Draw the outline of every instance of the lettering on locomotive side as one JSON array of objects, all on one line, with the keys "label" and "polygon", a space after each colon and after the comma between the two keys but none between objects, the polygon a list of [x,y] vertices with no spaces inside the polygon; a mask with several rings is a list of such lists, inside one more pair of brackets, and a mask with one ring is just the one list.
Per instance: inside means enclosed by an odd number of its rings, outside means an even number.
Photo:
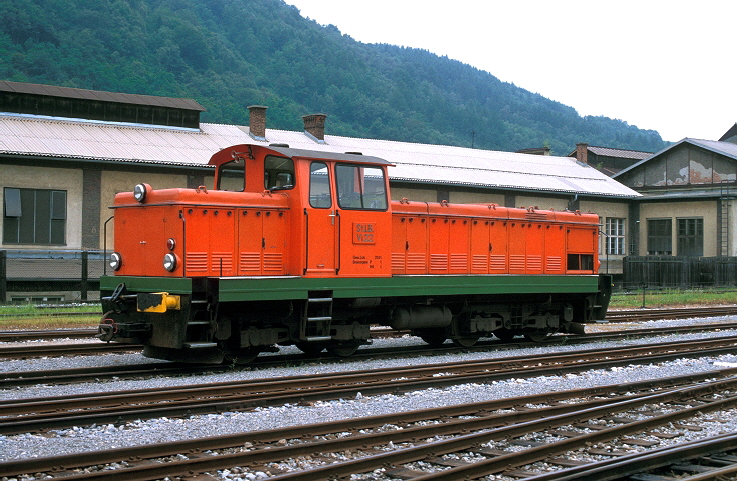
[{"label": "lettering on locomotive side", "polygon": [[380,270],[383,266],[383,257],[379,255],[373,256],[373,260],[370,256],[357,255],[353,255],[351,261],[353,265],[357,265],[366,266],[370,269],[379,268]]},{"label": "lettering on locomotive side", "polygon": [[359,223],[353,222],[353,244],[375,244],[376,240],[375,235],[376,234],[375,229],[376,223]]}]

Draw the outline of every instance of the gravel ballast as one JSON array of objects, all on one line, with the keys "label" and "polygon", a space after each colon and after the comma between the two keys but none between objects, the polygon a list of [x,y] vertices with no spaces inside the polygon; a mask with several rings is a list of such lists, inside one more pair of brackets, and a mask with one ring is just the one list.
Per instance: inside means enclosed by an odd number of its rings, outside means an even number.
[{"label": "gravel ballast", "polygon": [[[737,363],[737,352],[733,355],[680,360],[654,365],[633,365],[605,370],[591,370],[576,374],[527,378],[522,371],[519,378],[485,384],[465,384],[442,389],[432,389],[410,392],[403,395],[359,396],[306,406],[288,405],[256,409],[252,411],[193,416],[186,419],[162,418],[129,422],[122,425],[109,425],[64,429],[42,434],[24,434],[0,437],[0,461],[50,456],[229,434],[317,422],[322,422],[511,397],[676,376],[719,369]],[[650,342],[662,342],[730,335],[737,335],[737,331],[724,331],[715,333],[678,334],[657,339],[613,341],[584,345],[529,348],[509,351],[492,351],[405,359],[346,361],[334,363],[317,363],[295,367],[284,367],[170,378],[163,377],[138,381],[111,381],[84,384],[31,386],[0,391],[0,400],[20,399],[147,388],[301,375],[306,376],[317,373],[363,369],[395,367],[444,362],[592,349]],[[138,354],[110,354],[97,356],[4,361],[0,366],[0,372],[58,369],[143,363],[152,362]],[[380,347],[423,343],[418,338],[407,337],[400,339],[378,339],[373,345]],[[671,325],[693,324],[695,320],[645,322],[638,327],[665,327]],[[737,419],[715,426],[714,431],[737,431]],[[709,318],[702,322],[726,322],[725,318]],[[699,432],[700,437],[710,436],[709,432]],[[597,326],[589,326],[586,331],[592,332]]]}]

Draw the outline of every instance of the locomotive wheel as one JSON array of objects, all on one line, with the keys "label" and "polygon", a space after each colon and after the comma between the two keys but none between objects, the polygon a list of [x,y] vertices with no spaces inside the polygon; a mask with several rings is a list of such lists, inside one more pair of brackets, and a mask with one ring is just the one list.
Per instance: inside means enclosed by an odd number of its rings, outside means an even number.
[{"label": "locomotive wheel", "polygon": [[325,349],[325,344],[319,344],[307,342],[299,342],[294,345],[299,349],[305,354],[309,356],[316,356],[320,353]]},{"label": "locomotive wheel", "polygon": [[353,341],[343,342],[330,344],[326,346],[327,351],[331,354],[341,357],[348,357],[354,354],[358,349],[361,343]]},{"label": "locomotive wheel", "polygon": [[453,344],[459,347],[471,347],[475,345],[478,341],[479,337],[464,337],[462,338],[452,339]]},{"label": "locomotive wheel", "polygon": [[541,342],[549,336],[549,332],[545,331],[530,331],[524,333],[524,337],[529,341],[534,342]]},{"label": "locomotive wheel", "polygon": [[442,345],[446,340],[446,336],[443,334],[427,334],[419,336],[422,340],[432,347],[438,347]]}]

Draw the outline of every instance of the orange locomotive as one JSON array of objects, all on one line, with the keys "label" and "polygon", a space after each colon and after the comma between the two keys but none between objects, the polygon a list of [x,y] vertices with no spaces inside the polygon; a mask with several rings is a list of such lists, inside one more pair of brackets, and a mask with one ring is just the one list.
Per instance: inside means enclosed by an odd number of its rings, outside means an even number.
[{"label": "orange locomotive", "polygon": [[99,336],[102,340],[144,344],[144,356],[192,362],[247,362],[264,350],[274,350],[277,345],[295,345],[306,352],[328,351],[348,356],[370,341],[369,325],[378,324],[411,331],[434,346],[449,340],[467,347],[482,337],[510,338],[518,334],[538,340],[553,332],[582,331],[581,323],[604,318],[612,284],[607,276],[598,276],[598,215],[510,208],[490,204],[462,204],[390,201],[387,168],[392,164],[376,157],[244,144],[223,149],[209,160],[215,168],[215,188],[153,190],[148,184],[138,184],[133,192],[117,194],[114,206],[115,247],[109,263],[115,274],[101,278],[103,315]]}]

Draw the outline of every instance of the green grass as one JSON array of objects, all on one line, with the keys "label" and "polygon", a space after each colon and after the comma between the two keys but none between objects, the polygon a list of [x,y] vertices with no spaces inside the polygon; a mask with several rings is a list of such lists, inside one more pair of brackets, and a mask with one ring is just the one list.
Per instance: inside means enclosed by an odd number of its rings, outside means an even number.
[{"label": "green grass", "polygon": [[[647,290],[644,295],[644,307],[655,308],[699,306],[713,306],[733,304],[737,303],[737,290],[731,289],[710,289],[704,290],[698,289],[690,290],[665,289],[661,290]],[[626,292],[614,293],[610,303],[610,308],[643,308],[643,290]]]},{"label": "green grass", "polygon": [[[78,305],[70,305],[62,307],[42,307],[27,304],[23,305],[0,305],[0,330],[27,329],[37,329],[76,328],[95,327],[99,322],[101,315],[101,309],[99,305],[92,304]],[[72,316],[58,314],[70,312],[80,313]]]}]

